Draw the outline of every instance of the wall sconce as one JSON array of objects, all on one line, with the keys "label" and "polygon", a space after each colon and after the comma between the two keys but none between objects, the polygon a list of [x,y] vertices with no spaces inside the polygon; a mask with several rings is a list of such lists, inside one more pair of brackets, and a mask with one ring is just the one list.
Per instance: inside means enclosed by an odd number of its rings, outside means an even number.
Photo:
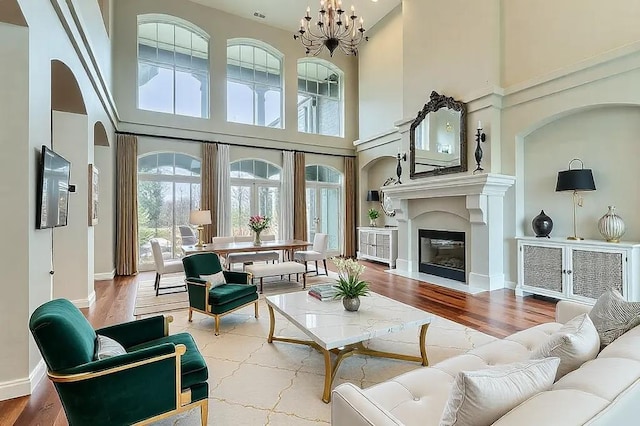
[{"label": "wall sconce", "polygon": [[[585,169],[582,160],[578,159],[572,159],[569,164],[569,169],[567,170],[558,172],[556,190],[556,192],[563,191],[573,191],[573,236],[568,237],[569,240],[582,240],[583,238],[577,236],[576,214],[577,206],[582,207],[583,203],[582,197],[578,195],[578,191],[589,191],[596,190],[595,184],[591,169]],[[579,161],[581,165],[580,169],[571,169],[571,164],[575,161]]]},{"label": "wall sconce", "polygon": [[380,200],[379,191],[377,190],[370,190],[367,192],[366,201],[371,202],[379,202]]},{"label": "wall sconce", "polygon": [[478,121],[478,126],[476,136],[476,140],[477,144],[475,152],[475,157],[477,166],[473,173],[480,172],[484,170],[481,166],[481,162],[483,154],[481,143],[486,141],[486,134],[482,132],[482,125],[481,121]]},{"label": "wall sconce", "polygon": [[396,167],[397,180],[395,184],[401,184],[401,178],[402,170],[401,161],[407,161],[407,158],[406,153],[402,153],[398,152],[397,157],[397,169]]}]

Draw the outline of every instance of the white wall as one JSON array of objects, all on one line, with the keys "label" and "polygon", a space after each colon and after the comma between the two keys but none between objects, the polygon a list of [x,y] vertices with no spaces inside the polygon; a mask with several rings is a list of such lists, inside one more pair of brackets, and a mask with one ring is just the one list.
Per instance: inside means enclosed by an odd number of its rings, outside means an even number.
[{"label": "white wall", "polygon": [[95,256],[94,265],[94,277],[97,279],[109,279],[115,274],[115,247],[116,229],[115,225],[116,221],[115,196],[115,148],[113,142],[109,147],[99,146],[94,146],[94,162],[99,172],[98,224],[94,226],[94,252]]}]

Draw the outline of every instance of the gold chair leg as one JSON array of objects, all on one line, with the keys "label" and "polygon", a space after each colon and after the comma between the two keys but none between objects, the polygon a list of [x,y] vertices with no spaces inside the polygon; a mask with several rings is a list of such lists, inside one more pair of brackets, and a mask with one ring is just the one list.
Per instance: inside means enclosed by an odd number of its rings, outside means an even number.
[{"label": "gold chair leg", "polygon": [[201,426],[207,426],[208,418],[208,398],[207,398],[203,400],[203,401],[200,408],[201,408]]},{"label": "gold chair leg", "polygon": [[257,300],[255,303],[255,317],[256,319],[259,318],[259,305]]},{"label": "gold chair leg", "polygon": [[215,315],[214,317],[215,323],[215,330],[214,332],[216,336],[219,335],[219,327],[220,319],[219,315]]},{"label": "gold chair leg", "polygon": [[192,322],[192,317],[193,311],[191,307],[189,309],[188,321],[191,322]]}]

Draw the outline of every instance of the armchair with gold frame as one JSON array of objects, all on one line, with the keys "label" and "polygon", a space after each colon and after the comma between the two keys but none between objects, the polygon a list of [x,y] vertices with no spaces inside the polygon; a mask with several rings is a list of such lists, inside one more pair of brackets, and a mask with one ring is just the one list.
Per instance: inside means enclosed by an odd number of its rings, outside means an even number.
[{"label": "armchair with gold frame", "polygon": [[[219,325],[221,317],[251,304],[255,304],[255,318],[259,316],[257,286],[252,284],[248,273],[223,270],[218,255],[211,252],[206,252],[189,255],[182,259],[185,273],[189,300],[189,321],[192,321],[193,310],[214,317],[215,323],[215,335],[219,335]],[[205,279],[200,276],[216,274],[222,271],[225,278],[226,283],[214,287]]]},{"label": "armchair with gold frame", "polygon": [[[208,368],[190,333],[168,334],[168,325],[172,317],[156,316],[94,330],[82,313],[67,299],[57,299],[46,303],[36,309],[30,317],[29,328],[48,368],[48,375],[54,384],[70,425],[145,425],[194,408],[200,407],[202,425],[207,425],[208,409]],[[95,356],[98,335],[105,336],[118,342],[127,352],[99,360]]]}]

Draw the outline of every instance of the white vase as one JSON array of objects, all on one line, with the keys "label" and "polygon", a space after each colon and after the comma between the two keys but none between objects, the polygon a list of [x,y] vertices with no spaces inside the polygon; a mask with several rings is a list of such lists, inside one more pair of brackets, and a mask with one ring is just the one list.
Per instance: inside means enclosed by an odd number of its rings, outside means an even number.
[{"label": "white vase", "polygon": [[598,220],[598,227],[599,231],[606,241],[611,242],[619,242],[625,231],[625,224],[621,217],[615,213],[615,206],[608,206],[608,212]]}]

